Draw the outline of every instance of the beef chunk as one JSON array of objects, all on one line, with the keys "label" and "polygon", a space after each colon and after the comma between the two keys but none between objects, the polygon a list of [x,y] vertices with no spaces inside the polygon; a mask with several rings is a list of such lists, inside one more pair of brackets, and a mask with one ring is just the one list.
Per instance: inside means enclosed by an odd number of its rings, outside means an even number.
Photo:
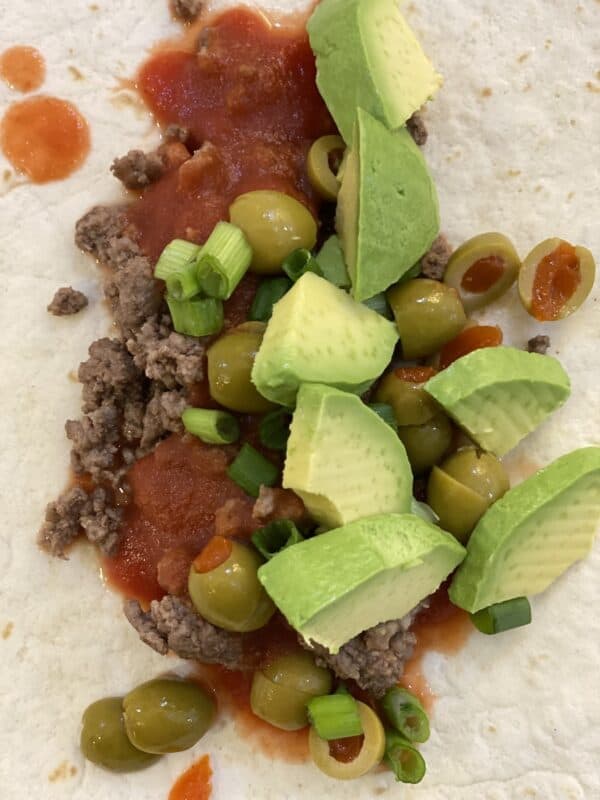
[{"label": "beef chunk", "polygon": [[288,519],[298,523],[307,520],[307,511],[301,499],[292,490],[261,486],[259,496],[254,505],[253,518],[263,526],[275,520]]},{"label": "beef chunk", "polygon": [[146,406],[142,424],[142,434],[139,449],[137,455],[141,457],[153,449],[154,445],[167,433],[182,433],[184,428],[180,418],[188,405],[184,392],[175,390],[166,391],[157,386],[154,386],[151,398]]},{"label": "beef chunk", "polygon": [[105,403],[95,410],[78,420],[68,420],[65,425],[66,437],[72,441],[71,464],[74,471],[78,474],[88,473],[95,482],[111,481],[115,482],[119,477],[115,470],[115,457],[118,452],[118,447],[120,435],[120,413],[118,407],[111,403]]},{"label": "beef chunk", "polygon": [[162,589],[169,595],[184,596],[187,592],[188,576],[192,557],[187,550],[180,548],[171,548],[162,556],[157,565],[157,580]]},{"label": "beef chunk", "polygon": [[227,538],[234,537],[245,537],[250,535],[259,527],[253,517],[253,510],[254,504],[251,498],[231,498],[225,502],[223,506],[217,509],[215,516],[215,535]]},{"label": "beef chunk", "polygon": [[56,501],[48,504],[45,513],[45,520],[38,534],[38,542],[41,547],[52,555],[64,558],[69,545],[73,542],[80,532],[80,522],[82,514],[89,512],[90,508],[90,503],[88,495],[84,490],[78,487],[72,487],[62,493]]},{"label": "beef chunk", "polygon": [[419,146],[423,146],[426,144],[428,137],[428,132],[424,120],[419,112],[415,112],[408,120],[406,124],[409,132],[415,142]]},{"label": "beef chunk", "polygon": [[127,341],[127,347],[132,354],[137,367],[145,372],[147,377],[169,389],[173,389],[179,386],[188,386],[203,379],[204,371],[204,358],[206,347],[201,340],[173,332],[171,321],[167,315],[150,318],[134,336]]},{"label": "beef chunk", "polygon": [[116,321],[125,337],[129,336],[147,320],[157,313],[163,301],[163,293],[158,282],[154,279],[154,270],[149,260],[142,256],[133,256],[105,285],[105,294],[110,304]]},{"label": "beef chunk", "polygon": [[421,269],[423,277],[441,281],[443,278],[448,262],[453,251],[452,247],[444,234],[440,234],[433,243],[428,253],[421,259]]},{"label": "beef chunk", "polygon": [[152,602],[148,614],[142,611],[137,601],[129,601],[125,606],[125,614],[144,642],[161,654],[166,654],[169,649],[181,658],[197,660],[209,664],[220,664],[230,669],[240,669],[244,663],[243,636],[220,629],[207,622],[192,609],[178,598],[167,595],[160,600]]},{"label": "beef chunk", "polygon": [[[331,668],[341,680],[353,680],[364,690],[376,697],[381,697],[388,689],[397,684],[402,676],[405,664],[412,654],[417,639],[410,629],[413,622],[423,606],[419,606],[401,619],[382,623],[362,633],[344,645],[336,655],[330,654],[327,649],[312,642],[310,648],[315,652],[317,664]],[[306,642],[300,642],[307,648]]]},{"label": "beef chunk", "polygon": [[527,347],[528,352],[542,355],[546,355],[550,347],[550,338],[546,335],[538,335],[528,340]]},{"label": "beef chunk", "polygon": [[82,410],[86,413],[93,411],[108,401],[121,401],[131,394],[132,389],[143,379],[143,375],[135,366],[133,359],[122,342],[116,339],[103,338],[94,342],[89,348],[89,358],[79,366],[78,379],[83,385],[82,395],[83,401]]},{"label": "beef chunk", "polygon": [[113,269],[118,269],[127,264],[130,259],[141,254],[140,248],[134,238],[135,232],[128,226],[123,207],[115,206],[96,206],[77,222],[76,226],[75,241],[77,246],[84,251],[92,255],[102,264]]},{"label": "beef chunk", "polygon": [[103,488],[95,488],[90,497],[90,506],[82,516],[80,523],[89,541],[100,549],[105,555],[113,555],[116,551],[119,541],[120,525],[124,511],[120,508],[115,508],[110,505],[107,493]]},{"label": "beef chunk", "polygon": [[112,173],[127,189],[138,190],[146,187],[160,178],[164,174],[165,168],[164,160],[159,152],[144,153],[140,150],[130,150],[125,156],[115,159],[111,166]]},{"label": "beef chunk", "polygon": [[199,16],[202,11],[205,4],[203,0],[174,0],[173,7],[175,14],[181,19],[188,22],[193,21]]},{"label": "beef chunk", "polygon": [[46,309],[55,316],[63,316],[76,314],[88,305],[88,299],[85,294],[70,287],[62,287],[57,290],[51,302]]}]

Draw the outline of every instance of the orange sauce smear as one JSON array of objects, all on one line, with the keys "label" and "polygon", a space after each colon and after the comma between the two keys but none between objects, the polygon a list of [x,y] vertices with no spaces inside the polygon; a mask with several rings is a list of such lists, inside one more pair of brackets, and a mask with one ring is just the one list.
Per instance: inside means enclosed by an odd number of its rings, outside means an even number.
[{"label": "orange sauce smear", "polygon": [[45,79],[46,71],[44,58],[38,50],[32,47],[23,45],[18,45],[5,50],[0,56],[0,77],[12,88],[24,93],[36,90],[42,85]]},{"label": "orange sauce smear", "polygon": [[537,267],[532,288],[532,299],[531,310],[535,318],[541,321],[552,321],[559,318],[564,307],[576,291],[582,279],[580,261],[575,248],[567,242],[562,242],[559,246],[540,261]]},{"label": "orange sauce smear", "polygon": [[173,786],[168,796],[168,800],[209,800],[212,793],[212,770],[209,756],[205,755],[192,765],[186,772],[181,775]]},{"label": "orange sauce smear", "polygon": [[461,283],[462,289],[471,293],[480,294],[489,290],[495,283],[501,279],[505,269],[505,262],[500,256],[489,256],[478,260],[472,264],[463,276]]}]

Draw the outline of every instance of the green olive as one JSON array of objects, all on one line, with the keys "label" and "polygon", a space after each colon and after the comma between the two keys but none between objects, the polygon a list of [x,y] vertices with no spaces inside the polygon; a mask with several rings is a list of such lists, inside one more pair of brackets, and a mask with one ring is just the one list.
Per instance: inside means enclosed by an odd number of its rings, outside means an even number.
[{"label": "green olive", "polygon": [[200,686],[194,683],[173,678],[163,678],[150,681],[139,686],[126,695],[123,701],[124,718],[127,735],[136,748],[147,753],[163,754],[183,751],[195,745],[209,729],[214,719],[216,709],[214,700],[210,694]]},{"label": "green olive", "polygon": [[503,496],[510,487],[510,481],[506,471],[500,460],[491,453],[484,452],[474,447],[467,447],[461,449],[445,460],[441,466],[442,470],[463,485],[482,496],[490,505]]},{"label": "green olive", "polygon": [[317,225],[313,216],[307,208],[291,196],[275,191],[260,190],[240,195],[229,208],[230,221],[243,231],[253,251],[252,271],[261,274],[272,274],[281,272],[282,261],[293,251],[302,248],[312,250],[317,241]]},{"label": "green olive", "polygon": [[212,398],[226,408],[242,413],[263,413],[274,408],[274,405],[260,394],[251,381],[251,374],[256,354],[260,347],[266,326],[260,322],[249,322],[235,328],[220,337],[209,349],[207,354],[209,387]]},{"label": "green olive", "polygon": [[405,447],[412,468],[415,475],[421,475],[442,459],[450,447],[453,436],[453,427],[448,417],[440,413],[421,425],[403,426],[398,428],[398,435]]},{"label": "green olive", "polygon": [[340,183],[330,164],[330,156],[337,151],[345,152],[345,144],[342,138],[336,135],[329,135],[320,138],[314,142],[309,151],[307,158],[307,170],[309,179],[314,189],[326,200],[335,201],[339,193]]},{"label": "green olive", "polygon": [[441,347],[456,336],[466,324],[466,315],[456,290],[437,281],[419,278],[407,281],[398,285],[389,291],[387,296],[395,318],[402,345],[404,357],[409,360],[431,355],[438,351]]},{"label": "green olive", "polygon": [[380,383],[374,396],[375,402],[387,404],[392,407],[397,422],[399,426],[412,425],[420,425],[426,423],[439,412],[439,407],[433,398],[425,392],[423,382],[418,383],[405,380],[400,375],[398,371],[393,371],[385,376]]},{"label": "green olive", "polygon": [[188,590],[193,603],[200,615],[213,624],[226,630],[237,632],[246,632],[256,630],[266,625],[275,611],[275,607],[259,581],[257,572],[263,561],[255,550],[238,542],[232,541],[232,549],[228,558],[217,567],[207,572],[198,572],[193,563],[190,569],[188,580]]},{"label": "green olive", "polygon": [[[520,297],[528,313],[541,321],[553,321],[567,317],[576,311],[584,302],[593,288],[596,272],[594,258],[589,250],[580,246],[574,247],[564,240],[553,238],[546,240],[535,247],[525,259],[520,273],[518,286]],[[535,290],[536,278],[545,277],[538,271],[543,262],[547,272],[544,280]]]},{"label": "green olive", "polygon": [[306,705],[313,697],[329,694],[332,686],[332,678],[328,670],[317,666],[312,655],[303,649],[284,654],[275,658],[254,675],[251,694],[251,707],[254,714],[274,726],[286,730],[299,730],[308,724]]},{"label": "green olive", "polygon": [[510,240],[500,233],[485,233],[474,237],[462,244],[452,255],[448,263],[444,277],[444,282],[458,291],[466,311],[475,310],[497,299],[507,291],[515,281],[519,273],[521,263],[517,252]]},{"label": "green olive", "polygon": [[144,752],[134,747],[127,735],[125,728],[122,703],[123,699],[119,697],[110,697],[95,702],[86,709],[82,718],[82,729],[80,739],[80,747],[85,759],[114,772],[127,772],[140,770],[149,766],[158,760],[158,756]]}]

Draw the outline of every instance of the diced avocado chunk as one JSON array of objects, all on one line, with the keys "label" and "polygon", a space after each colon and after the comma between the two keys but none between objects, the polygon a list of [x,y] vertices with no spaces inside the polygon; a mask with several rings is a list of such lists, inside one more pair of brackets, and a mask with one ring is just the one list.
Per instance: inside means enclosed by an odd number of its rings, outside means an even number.
[{"label": "diced avocado chunk", "polygon": [[517,597],[534,595],[543,591],[570,566],[589,552],[600,520],[600,446],[577,450],[564,456],[511,490],[492,506],[480,520],[469,540],[467,557],[454,577],[450,590],[450,597],[453,603],[473,613],[485,607]]},{"label": "diced avocado chunk", "polygon": [[325,278],[330,282],[339,287],[345,289],[350,287],[350,280],[344,259],[344,257],[339,238],[335,235],[328,238],[323,245],[316,258]]},{"label": "diced avocado chunk", "polygon": [[451,535],[411,514],[388,514],[364,518],[286,549],[260,568],[259,579],[288,622],[308,641],[313,641],[325,647],[332,653],[337,653],[342,645],[361,632],[382,622],[403,617],[435,589],[464,558],[465,550]]},{"label": "diced avocado chunk", "polygon": [[311,44],[317,60],[317,85],[345,141],[351,143],[357,107],[363,108],[392,129],[400,127],[433,96],[442,83],[442,79],[424,53],[417,39],[402,15],[397,0],[321,0],[307,24]]},{"label": "diced avocado chunk", "polygon": [[355,142],[347,157],[340,190],[336,224],[352,285],[352,296],[362,301],[384,291],[403,277],[429,249],[439,231],[439,211],[436,189],[421,152],[405,128],[393,133],[362,109],[358,109]]},{"label": "diced avocado chunk", "polygon": [[252,380],[259,392],[268,399],[283,405],[293,406],[299,386],[303,383],[324,383],[347,391],[364,392],[384,370],[391,360],[398,337],[396,326],[373,311],[354,301],[346,292],[313,273],[305,273],[280,301],[276,303],[253,367]]},{"label": "diced avocado chunk", "polygon": [[323,385],[305,384],[299,390],[289,438],[282,486],[294,490],[302,499],[312,517],[327,528],[334,528],[377,513],[408,512],[411,508],[413,477],[404,446],[392,428],[356,396]]},{"label": "diced avocado chunk", "polygon": [[502,457],[564,403],[570,395],[570,380],[560,363],[553,357],[530,353],[509,347],[494,347],[477,350],[455,361],[452,365],[429,380],[424,388],[481,448]]}]

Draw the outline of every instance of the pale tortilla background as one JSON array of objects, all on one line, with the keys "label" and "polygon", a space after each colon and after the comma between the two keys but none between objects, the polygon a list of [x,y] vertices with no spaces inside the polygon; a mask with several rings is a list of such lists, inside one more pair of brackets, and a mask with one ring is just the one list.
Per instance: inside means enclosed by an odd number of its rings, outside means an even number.
[{"label": "pale tortilla background", "polygon": [[[62,429],[65,418],[78,415],[79,389],[72,377],[91,340],[107,332],[108,319],[99,300],[98,277],[92,262],[76,251],[72,243],[74,221],[94,203],[119,199],[119,187],[107,170],[112,158],[134,147],[153,145],[157,134],[150,120],[125,92],[114,91],[120,78],[131,76],[150,43],[176,30],[163,0],[98,0],[97,6],[60,0],[41,8],[36,0],[16,4],[0,1],[0,48],[21,42],[39,47],[47,61],[48,75],[43,91],[75,101],[90,123],[94,148],[83,169],[66,182],[39,187],[0,180],[1,411],[2,459],[1,467],[0,637],[0,795],[3,799],[164,800],[174,779],[201,754],[210,752],[214,771],[214,800],[387,797],[435,800],[592,800],[600,798],[600,697],[598,675],[600,660],[600,547],[534,603],[534,625],[496,639],[474,636],[457,658],[429,657],[426,671],[437,696],[431,741],[423,748],[430,772],[421,787],[401,787],[383,773],[346,786],[326,779],[311,767],[289,767],[252,753],[224,720],[192,751],[165,759],[145,773],[115,777],[83,762],[78,749],[78,724],[84,706],[105,694],[120,694],[164,669],[167,662],[140,644],[120,612],[120,598],[103,588],[91,552],[78,548],[69,562],[53,561],[38,552],[33,541],[45,506],[64,487],[69,451]],[[600,6],[597,0],[506,0],[502,4],[487,0],[417,1],[406,12],[447,83],[426,114],[432,138],[425,151],[440,188],[443,226],[455,243],[478,232],[496,228],[512,236],[523,255],[543,237],[560,235],[600,251],[597,198],[600,157]],[[600,442],[599,383],[600,320],[597,285],[583,312],[556,327],[547,325],[554,347],[573,379],[573,398],[510,459],[516,476],[574,447]],[[69,283],[88,292],[92,306],[75,318],[55,319],[44,311],[56,288]],[[517,307],[514,294],[489,312],[519,346],[540,329]],[[267,0],[262,5],[292,10],[304,3]],[[18,96],[0,84],[1,109]]]}]

